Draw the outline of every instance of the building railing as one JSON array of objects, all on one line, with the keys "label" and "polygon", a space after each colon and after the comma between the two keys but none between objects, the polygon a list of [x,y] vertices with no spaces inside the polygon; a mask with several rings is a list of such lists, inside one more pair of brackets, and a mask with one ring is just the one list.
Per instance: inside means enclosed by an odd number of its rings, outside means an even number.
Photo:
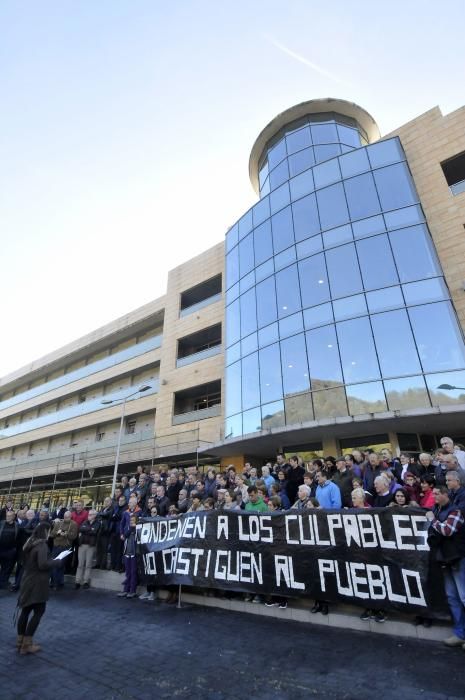
[{"label": "building railing", "polygon": [[181,358],[178,358],[176,362],[176,368],[184,367],[185,366],[219,354],[222,352],[222,345],[218,343],[218,345],[208,348],[202,351],[191,354]]},{"label": "building railing", "polygon": [[[111,394],[105,394],[98,398],[73,405],[24,422],[0,429],[0,448],[2,439],[13,436],[43,427],[49,425],[61,422],[72,418],[108,408],[107,405],[102,404],[102,400],[118,401],[123,398],[127,393],[128,387]],[[144,396],[157,393],[159,388],[159,379],[150,379],[150,388],[144,394]],[[129,402],[141,398],[140,394],[135,393],[128,401]]]},{"label": "building railing", "polygon": [[58,377],[5,400],[0,402],[0,411],[46,393],[54,389],[61,387],[110,367],[111,367],[160,347],[162,342],[162,334],[147,339],[135,345],[120,351]]},{"label": "building railing", "polygon": [[203,300],[181,310],[179,316],[181,318],[190,314],[205,307],[218,301],[222,299],[222,293],[218,293],[207,298]]},{"label": "building railing", "polygon": [[172,425],[178,425],[190,422],[201,420],[208,418],[215,417],[221,415],[221,404],[217,404],[208,408],[202,409],[174,415],[172,421]]},{"label": "building railing", "polygon": [[454,196],[459,194],[463,192],[465,192],[465,179],[461,181],[454,184],[449,187],[451,191]]},{"label": "building railing", "polygon": [[[94,476],[94,470],[114,465],[117,437],[105,442],[93,443],[80,450],[70,448],[39,457],[31,457],[20,460],[0,462],[0,493],[6,493],[20,490],[27,491],[31,489],[35,478],[46,488],[51,488],[42,482],[45,477],[50,476],[49,483],[60,484],[64,474],[68,476],[75,474],[77,480],[82,479],[84,474]],[[172,458],[181,455],[196,455],[193,462],[198,463],[199,450],[206,449],[211,442],[199,438],[199,428],[169,434],[158,438],[149,430],[122,436],[120,455],[120,474],[126,473],[125,465]],[[29,486],[25,488],[24,482],[30,480]],[[14,487],[15,482],[22,484]]]}]

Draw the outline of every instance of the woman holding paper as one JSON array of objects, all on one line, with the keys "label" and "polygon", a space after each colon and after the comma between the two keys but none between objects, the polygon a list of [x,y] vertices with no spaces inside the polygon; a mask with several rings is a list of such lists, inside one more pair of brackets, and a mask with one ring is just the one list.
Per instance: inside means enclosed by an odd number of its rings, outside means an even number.
[{"label": "woman holding paper", "polygon": [[17,648],[20,654],[36,653],[42,648],[33,643],[33,637],[44,613],[49,595],[49,578],[51,569],[62,565],[61,561],[49,559],[47,542],[50,532],[50,524],[43,522],[36,526],[32,534],[23,547],[24,557],[24,571],[21,582],[18,605],[21,609],[17,625]]}]

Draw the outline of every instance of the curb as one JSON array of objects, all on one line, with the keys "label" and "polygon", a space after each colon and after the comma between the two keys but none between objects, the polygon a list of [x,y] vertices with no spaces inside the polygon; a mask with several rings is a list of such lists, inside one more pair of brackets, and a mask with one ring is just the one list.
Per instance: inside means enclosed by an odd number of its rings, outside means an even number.
[{"label": "curb", "polygon": [[[319,613],[313,614],[309,611],[313,601],[306,599],[293,599],[285,610],[250,602],[211,597],[195,593],[189,593],[187,588],[183,588],[180,602],[261,616],[294,621],[303,623],[340,629],[352,630],[427,641],[441,642],[452,633],[450,627],[441,620],[434,623],[433,627],[429,628],[414,625],[408,619],[395,614],[381,624],[372,620],[365,622],[360,619],[360,608],[337,604],[334,611],[325,616]],[[120,592],[124,576],[115,572],[92,569],[92,587],[110,592]],[[167,590],[161,589],[157,593],[158,598],[163,600],[168,594]],[[66,580],[70,583],[74,582],[74,577],[66,575]],[[142,593],[146,588],[138,586],[138,593]]]}]

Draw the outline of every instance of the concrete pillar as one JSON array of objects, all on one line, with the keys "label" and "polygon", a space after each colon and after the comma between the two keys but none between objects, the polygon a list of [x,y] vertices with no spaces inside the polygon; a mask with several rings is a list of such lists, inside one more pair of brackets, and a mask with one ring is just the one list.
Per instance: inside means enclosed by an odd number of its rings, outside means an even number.
[{"label": "concrete pillar", "polygon": [[332,456],[336,457],[339,452],[339,447],[337,439],[334,437],[323,437],[322,443],[323,445],[323,454],[326,458],[326,456]]},{"label": "concrete pillar", "polygon": [[388,434],[389,440],[391,444],[391,448],[393,455],[398,457],[400,454],[399,441],[398,443],[397,433],[393,432],[389,432]]}]

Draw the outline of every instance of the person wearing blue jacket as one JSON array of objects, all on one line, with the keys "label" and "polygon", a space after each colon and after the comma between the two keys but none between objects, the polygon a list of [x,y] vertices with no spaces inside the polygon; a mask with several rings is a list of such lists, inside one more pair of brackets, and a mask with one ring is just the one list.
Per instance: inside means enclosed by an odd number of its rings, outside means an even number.
[{"label": "person wearing blue jacket", "polygon": [[327,472],[321,470],[317,472],[317,480],[318,484],[315,495],[322,509],[342,509],[341,492],[338,486],[328,478]]}]

